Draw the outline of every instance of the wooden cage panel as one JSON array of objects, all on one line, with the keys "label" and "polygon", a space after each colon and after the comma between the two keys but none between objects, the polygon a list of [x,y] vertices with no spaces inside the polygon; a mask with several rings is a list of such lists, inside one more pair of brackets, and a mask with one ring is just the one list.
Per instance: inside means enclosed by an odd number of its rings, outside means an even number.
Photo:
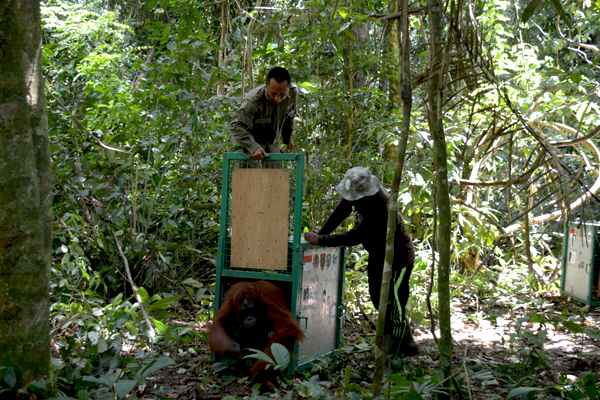
[{"label": "wooden cage panel", "polygon": [[286,169],[243,168],[233,170],[231,193],[232,198],[231,229],[231,252],[230,265],[234,268],[241,268],[271,270],[287,270],[289,208],[290,171]]}]

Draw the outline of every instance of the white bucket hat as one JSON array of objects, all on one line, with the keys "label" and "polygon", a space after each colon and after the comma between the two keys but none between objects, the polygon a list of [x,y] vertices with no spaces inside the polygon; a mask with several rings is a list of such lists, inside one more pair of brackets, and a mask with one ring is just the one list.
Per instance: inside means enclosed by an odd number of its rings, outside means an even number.
[{"label": "white bucket hat", "polygon": [[352,168],[346,172],[342,180],[336,189],[343,198],[349,201],[354,201],[364,197],[373,195],[379,191],[380,186],[380,182],[378,178],[370,173],[368,169],[359,166]]}]

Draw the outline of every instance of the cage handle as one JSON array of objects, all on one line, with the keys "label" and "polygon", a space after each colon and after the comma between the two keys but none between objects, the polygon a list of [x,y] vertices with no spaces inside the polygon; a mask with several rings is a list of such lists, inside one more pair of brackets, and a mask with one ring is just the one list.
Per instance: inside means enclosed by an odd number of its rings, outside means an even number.
[{"label": "cage handle", "polygon": [[308,317],[301,317],[303,316],[299,317],[298,316],[298,321],[300,326],[300,321],[302,320],[306,321],[305,322],[303,330],[302,328],[300,329],[304,332],[306,332],[307,328],[308,321]]}]

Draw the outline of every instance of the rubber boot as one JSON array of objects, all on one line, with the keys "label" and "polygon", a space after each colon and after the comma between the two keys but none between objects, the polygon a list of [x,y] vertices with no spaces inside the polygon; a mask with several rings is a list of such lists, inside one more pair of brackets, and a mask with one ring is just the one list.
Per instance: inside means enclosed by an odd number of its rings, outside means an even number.
[{"label": "rubber boot", "polygon": [[412,335],[412,331],[407,317],[404,317],[404,327],[402,336],[397,354],[406,357],[412,357],[421,353],[418,345],[414,339]]}]

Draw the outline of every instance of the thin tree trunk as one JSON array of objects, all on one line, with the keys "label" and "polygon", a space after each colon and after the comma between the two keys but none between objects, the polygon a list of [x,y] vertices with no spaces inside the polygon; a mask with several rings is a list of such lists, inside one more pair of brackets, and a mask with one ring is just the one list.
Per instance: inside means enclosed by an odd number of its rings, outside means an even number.
[{"label": "thin tree trunk", "polygon": [[[220,69],[223,65],[225,60],[226,54],[225,46],[227,42],[227,39],[229,27],[229,4],[227,0],[222,3],[221,18],[221,27],[220,48],[218,54],[218,65]],[[224,94],[224,88],[222,83],[220,83],[217,88],[217,95],[219,96]]]},{"label": "thin tree trunk", "polygon": [[[442,80],[444,75],[443,58],[442,35],[443,27],[441,14],[443,10],[442,0],[431,0],[428,7],[430,24],[431,58],[430,68],[433,72],[430,77],[429,84],[429,103],[430,107],[428,121],[433,138],[433,151],[436,174],[435,182],[437,199],[436,198],[439,223],[438,236],[438,286],[440,329],[441,337],[438,343],[440,352],[440,367],[446,379],[451,376],[452,348],[452,342],[450,318],[450,291],[449,286],[450,264],[451,228],[451,215],[448,178],[447,151],[441,107],[442,101]],[[449,395],[440,395],[439,399],[450,399]]]},{"label": "thin tree trunk", "polygon": [[[534,279],[533,274],[534,276],[533,262],[532,258],[531,253],[530,227],[529,212],[526,212],[524,216],[524,232],[525,236],[524,245],[528,268],[528,272],[531,276],[531,279]],[[529,187],[530,193],[526,197],[526,208],[531,209],[533,204],[532,191],[532,186],[531,181]]]},{"label": "thin tree trunk", "polygon": [[[347,120],[347,145],[346,156],[348,160],[352,156],[352,144],[354,129],[354,105],[353,94],[354,86],[353,88],[354,81],[354,77],[352,73],[352,69],[350,67],[350,72],[348,78],[349,90],[348,88],[349,98]],[[353,67],[352,66],[351,61],[349,66]]]},{"label": "thin tree trunk", "polygon": [[402,27],[401,56],[400,63],[402,67],[402,84],[403,114],[400,143],[393,177],[390,197],[388,205],[388,214],[385,259],[379,305],[379,313],[376,334],[376,366],[373,384],[373,393],[374,397],[381,395],[384,361],[383,352],[383,339],[392,271],[394,255],[394,240],[397,221],[397,204],[399,188],[401,180],[405,158],[408,138],[410,130],[410,118],[412,106],[412,93],[410,67],[410,44],[408,32],[408,0],[403,0],[402,9]]},{"label": "thin tree trunk", "polygon": [[[395,110],[399,106],[401,99],[401,95],[400,68],[396,68],[396,64],[395,60],[400,60],[399,27],[398,29],[399,23],[398,19],[388,21],[386,41],[387,52],[393,66],[393,67],[389,72],[388,82],[389,80],[389,97],[391,109]],[[390,0],[388,7],[388,14],[394,13],[399,10],[399,0]]]},{"label": "thin tree trunk", "polygon": [[[255,86],[254,75],[253,71],[252,50],[252,35],[253,27],[256,21],[252,15],[247,29],[246,44],[246,56],[247,68],[249,80],[250,87],[249,88],[251,91]],[[256,2],[255,9],[257,9],[262,5],[262,0],[257,0]]]},{"label": "thin tree trunk", "polygon": [[44,85],[42,73],[41,44],[42,37],[39,1],[20,2],[16,1],[2,1],[0,5],[0,34],[2,38],[0,62],[0,302],[0,360],[9,355],[13,366],[22,372],[22,380],[17,387],[21,387],[28,382],[48,376],[50,370],[49,309],[49,283],[52,247],[52,224],[50,158]]}]

